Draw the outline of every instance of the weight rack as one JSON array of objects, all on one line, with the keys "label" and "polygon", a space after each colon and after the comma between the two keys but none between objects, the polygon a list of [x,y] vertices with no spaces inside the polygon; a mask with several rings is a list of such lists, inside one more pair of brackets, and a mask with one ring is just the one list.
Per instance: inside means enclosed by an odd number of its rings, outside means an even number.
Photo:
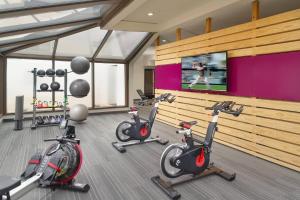
[{"label": "weight rack", "polygon": [[[58,124],[43,124],[41,125],[36,122],[36,114],[37,109],[41,109],[52,108],[52,109],[57,108],[63,108],[63,119],[66,119],[67,105],[68,101],[67,88],[67,69],[65,69],[64,80],[64,89],[62,90],[56,91],[52,90],[40,91],[42,90],[37,90],[37,76],[38,78],[37,72],[37,68],[35,68],[30,72],[33,73],[33,115],[31,129],[35,129],[40,126],[42,127],[47,126],[60,125]],[[37,108],[36,102],[37,100],[37,93],[39,92],[53,92],[51,93],[58,92],[64,92],[64,96],[63,107],[58,106],[56,107],[55,108],[54,103],[52,100],[52,106],[49,107]],[[59,77],[57,76],[49,76],[45,75],[44,77],[39,77],[41,78],[50,77],[48,78]],[[54,81],[53,79],[52,81]]]}]

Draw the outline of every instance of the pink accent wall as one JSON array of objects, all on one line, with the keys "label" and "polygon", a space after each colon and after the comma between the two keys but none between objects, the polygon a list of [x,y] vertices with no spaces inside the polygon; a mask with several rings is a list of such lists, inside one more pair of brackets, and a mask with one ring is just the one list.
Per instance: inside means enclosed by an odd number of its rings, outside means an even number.
[{"label": "pink accent wall", "polygon": [[[300,51],[296,52],[269,54],[265,55],[251,56],[232,58],[228,59],[228,92],[212,92],[204,91],[207,93],[222,94],[236,96],[255,97],[259,98],[281,100],[296,101],[300,101]],[[156,66],[155,73],[155,88],[162,89],[187,91],[198,92],[202,91],[188,90],[181,89],[181,64],[168,64],[170,65]]]}]

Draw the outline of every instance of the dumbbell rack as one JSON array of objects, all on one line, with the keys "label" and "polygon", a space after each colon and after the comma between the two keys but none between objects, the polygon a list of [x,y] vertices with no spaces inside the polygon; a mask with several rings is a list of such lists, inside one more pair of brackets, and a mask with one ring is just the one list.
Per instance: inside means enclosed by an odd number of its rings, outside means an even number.
[{"label": "dumbbell rack", "polygon": [[[60,125],[58,124],[50,124],[52,123],[46,124],[37,124],[36,118],[37,110],[37,109],[58,108],[63,108],[63,119],[66,119],[67,105],[68,101],[67,88],[67,69],[63,70],[65,71],[64,78],[64,88],[65,89],[56,91],[52,90],[47,90],[43,91],[41,90],[37,90],[37,77],[39,77],[38,75],[37,74],[37,68],[35,68],[31,71],[33,74],[33,115],[31,129],[35,129],[40,126],[42,127],[47,126]],[[38,108],[36,104],[37,98],[37,93],[40,92],[64,92],[64,97],[63,106],[54,106],[54,102],[52,102],[52,106],[48,107]],[[41,78],[49,77],[50,79],[50,76],[45,75],[44,77],[40,77]],[[55,77],[59,77],[55,75],[56,76],[51,76],[51,78]]]}]

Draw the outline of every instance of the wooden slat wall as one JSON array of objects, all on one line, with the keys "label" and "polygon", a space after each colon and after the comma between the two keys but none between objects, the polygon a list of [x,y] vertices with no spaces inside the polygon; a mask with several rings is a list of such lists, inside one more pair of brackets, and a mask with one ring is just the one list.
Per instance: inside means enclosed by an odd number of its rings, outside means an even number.
[{"label": "wooden slat wall", "polygon": [[206,132],[207,125],[211,118],[210,111],[205,110],[204,107],[213,105],[216,101],[234,100],[238,105],[245,105],[243,113],[238,117],[234,117],[230,115],[221,113],[219,121],[219,130],[215,136],[215,141],[278,164],[295,170],[300,172],[300,103],[296,102],[277,101],[243,97],[238,97],[197,93],[164,90],[156,89],[156,95],[163,93],[169,92],[177,96],[176,100],[173,104],[166,103],[162,103],[159,108],[158,120],[173,126],[177,127],[180,121],[196,120],[199,123],[193,128],[193,132],[203,137]]},{"label": "wooden slat wall", "polygon": [[[164,103],[160,106],[158,120],[173,126],[178,126],[178,123],[183,120],[197,120],[199,123],[194,128],[195,133],[203,137],[210,118],[209,112],[203,109],[206,106],[211,106],[215,101],[231,100],[246,106],[242,115],[237,118],[228,115],[222,114],[219,122],[219,131],[215,136],[215,141],[289,168],[300,171],[300,103],[296,102],[276,101],[244,97],[239,97],[177,91],[169,91],[156,89],[156,94],[170,92],[178,96],[176,100],[173,104]],[[228,57],[252,56],[256,55],[300,50],[300,9],[295,10],[217,31],[208,33],[156,47],[156,65],[179,63],[181,62],[181,57],[195,55],[212,52],[228,51]]]},{"label": "wooden slat wall", "polygon": [[295,10],[251,22],[216,31],[185,39],[156,47],[156,65],[179,63],[181,62],[181,57],[195,55],[212,52],[224,51],[228,51],[228,56],[231,57],[250,56],[254,55],[274,53],[300,50],[300,9]]}]

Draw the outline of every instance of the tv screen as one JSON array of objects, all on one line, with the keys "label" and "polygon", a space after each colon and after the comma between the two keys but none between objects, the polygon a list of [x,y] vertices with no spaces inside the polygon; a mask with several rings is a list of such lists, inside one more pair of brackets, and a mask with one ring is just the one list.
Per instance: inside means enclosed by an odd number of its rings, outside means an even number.
[{"label": "tv screen", "polygon": [[220,52],[216,53],[213,53],[195,56],[187,57],[182,57],[182,89],[202,90],[223,91],[227,91],[227,52]]}]

